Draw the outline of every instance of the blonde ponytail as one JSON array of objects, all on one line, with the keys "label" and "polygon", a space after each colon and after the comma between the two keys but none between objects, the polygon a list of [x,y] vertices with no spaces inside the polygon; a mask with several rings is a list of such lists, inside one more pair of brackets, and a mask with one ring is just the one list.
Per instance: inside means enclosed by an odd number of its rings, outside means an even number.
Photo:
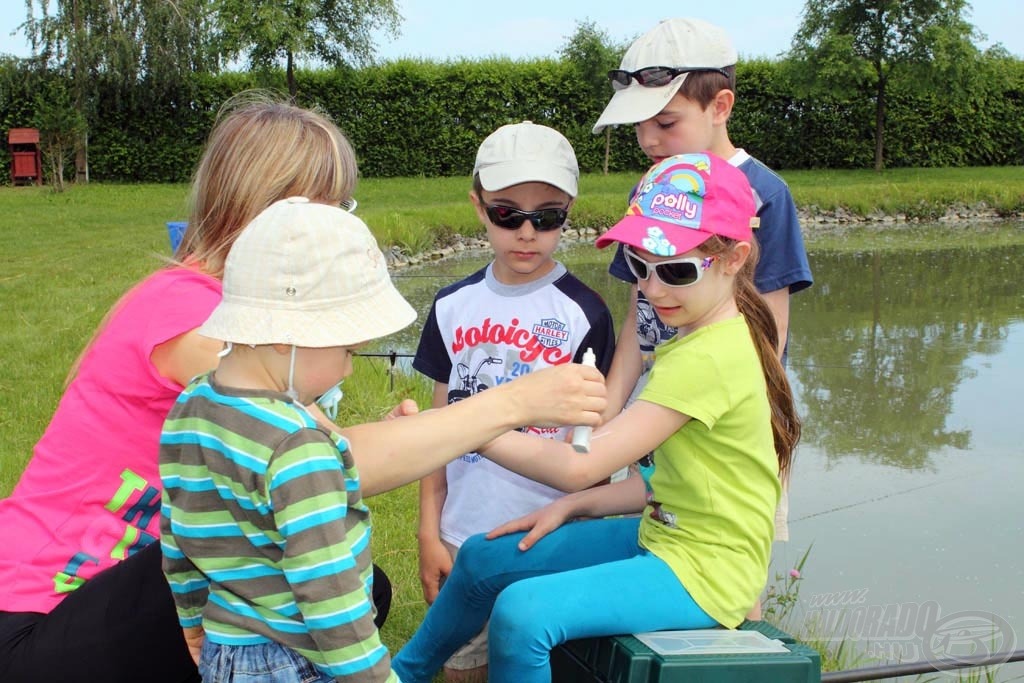
[{"label": "blonde ponytail", "polygon": [[[788,479],[793,453],[801,433],[801,422],[796,412],[793,394],[784,369],[779,358],[779,334],[774,315],[767,303],[754,286],[753,275],[759,255],[759,248],[756,241],[752,241],[750,255],[737,275],[735,295],[737,307],[746,320],[764,372],[771,411],[771,420],[780,478],[784,481]],[[701,245],[701,250],[713,255],[729,251],[736,245],[735,241],[715,236]]]}]

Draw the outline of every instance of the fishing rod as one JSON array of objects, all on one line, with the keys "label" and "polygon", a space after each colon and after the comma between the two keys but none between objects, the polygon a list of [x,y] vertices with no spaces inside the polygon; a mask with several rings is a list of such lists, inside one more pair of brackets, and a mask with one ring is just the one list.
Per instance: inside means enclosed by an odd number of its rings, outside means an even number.
[{"label": "fishing rod", "polygon": [[1024,648],[985,655],[975,655],[952,658],[942,658],[926,662],[894,664],[823,673],[820,678],[822,683],[852,683],[894,677],[898,677],[958,669],[998,665],[1013,662],[1024,661]]},{"label": "fishing rod", "polygon": [[394,391],[394,371],[398,358],[414,358],[415,354],[401,353],[394,350],[384,353],[372,353],[356,352],[352,355],[359,357],[374,358],[385,358],[389,360],[389,367],[388,371],[389,377],[389,390]]}]

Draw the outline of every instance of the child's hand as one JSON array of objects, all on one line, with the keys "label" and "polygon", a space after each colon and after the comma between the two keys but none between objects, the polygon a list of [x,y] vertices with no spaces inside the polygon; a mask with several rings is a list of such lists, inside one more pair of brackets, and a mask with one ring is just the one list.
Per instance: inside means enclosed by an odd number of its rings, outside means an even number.
[{"label": "child's hand", "polygon": [[565,425],[598,425],[607,403],[604,377],[599,370],[579,364],[568,363],[559,366],[548,368],[522,376],[501,387],[517,393],[518,403],[525,417],[520,423],[537,426],[554,427]]},{"label": "child's hand", "polygon": [[529,531],[518,543],[518,548],[525,552],[546,535],[574,518],[574,510],[568,496],[557,500],[529,514],[501,525],[488,533],[485,538],[493,539],[503,535],[524,531]]},{"label": "child's hand", "polygon": [[438,594],[444,580],[451,573],[453,564],[451,555],[448,550],[437,538],[430,541],[421,540],[419,544],[419,557],[420,577],[424,599],[428,605],[432,605]]},{"label": "child's hand", "polygon": [[184,638],[190,654],[195,664],[199,665],[201,649],[205,638],[205,632],[202,626],[194,627],[183,627]]},{"label": "child's hand", "polygon": [[415,401],[411,399],[405,399],[397,405],[385,416],[384,420],[392,420],[401,417],[411,416],[419,413],[419,408]]}]

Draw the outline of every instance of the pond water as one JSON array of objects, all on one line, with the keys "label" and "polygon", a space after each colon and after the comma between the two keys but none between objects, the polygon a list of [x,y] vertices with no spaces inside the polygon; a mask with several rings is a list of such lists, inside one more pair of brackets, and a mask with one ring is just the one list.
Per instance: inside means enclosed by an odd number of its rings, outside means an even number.
[{"label": "pond water", "polygon": [[[979,245],[947,247],[950,227],[916,228],[914,247],[887,245],[874,250],[809,250],[816,285],[793,297],[789,371],[805,426],[792,473],[790,512],[791,541],[775,544],[772,575],[784,575],[809,551],[788,629],[856,640],[862,651],[883,660],[921,661],[928,656],[955,656],[1024,646],[1024,506],[1019,488],[1024,482],[1024,287],[1019,276],[1024,256],[1023,225],[987,228]],[[396,274],[396,282],[424,319],[436,289],[477,269],[489,259],[486,252]],[[557,256],[579,277],[603,294],[618,322],[622,317],[627,290],[605,272],[610,253],[578,244],[561,250]],[[388,341],[388,348],[410,353],[415,348],[419,327]],[[1024,664],[1004,666],[1000,681],[1024,674]]]}]

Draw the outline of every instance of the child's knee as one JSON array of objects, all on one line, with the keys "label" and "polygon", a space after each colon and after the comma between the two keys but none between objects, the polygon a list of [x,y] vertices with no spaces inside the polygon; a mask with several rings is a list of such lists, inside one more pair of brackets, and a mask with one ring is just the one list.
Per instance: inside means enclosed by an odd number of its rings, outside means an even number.
[{"label": "child's knee", "polygon": [[460,548],[456,558],[456,566],[475,578],[485,578],[504,571],[511,563],[513,558],[509,556],[507,537],[503,537],[495,540],[488,540],[484,534],[478,534],[468,538]]},{"label": "child's knee", "polygon": [[498,597],[493,608],[489,625],[489,647],[492,658],[499,657],[521,658],[528,653],[532,655],[546,655],[555,644],[550,636],[548,625],[545,616],[550,606],[533,594],[528,580],[515,583],[504,589]]}]

